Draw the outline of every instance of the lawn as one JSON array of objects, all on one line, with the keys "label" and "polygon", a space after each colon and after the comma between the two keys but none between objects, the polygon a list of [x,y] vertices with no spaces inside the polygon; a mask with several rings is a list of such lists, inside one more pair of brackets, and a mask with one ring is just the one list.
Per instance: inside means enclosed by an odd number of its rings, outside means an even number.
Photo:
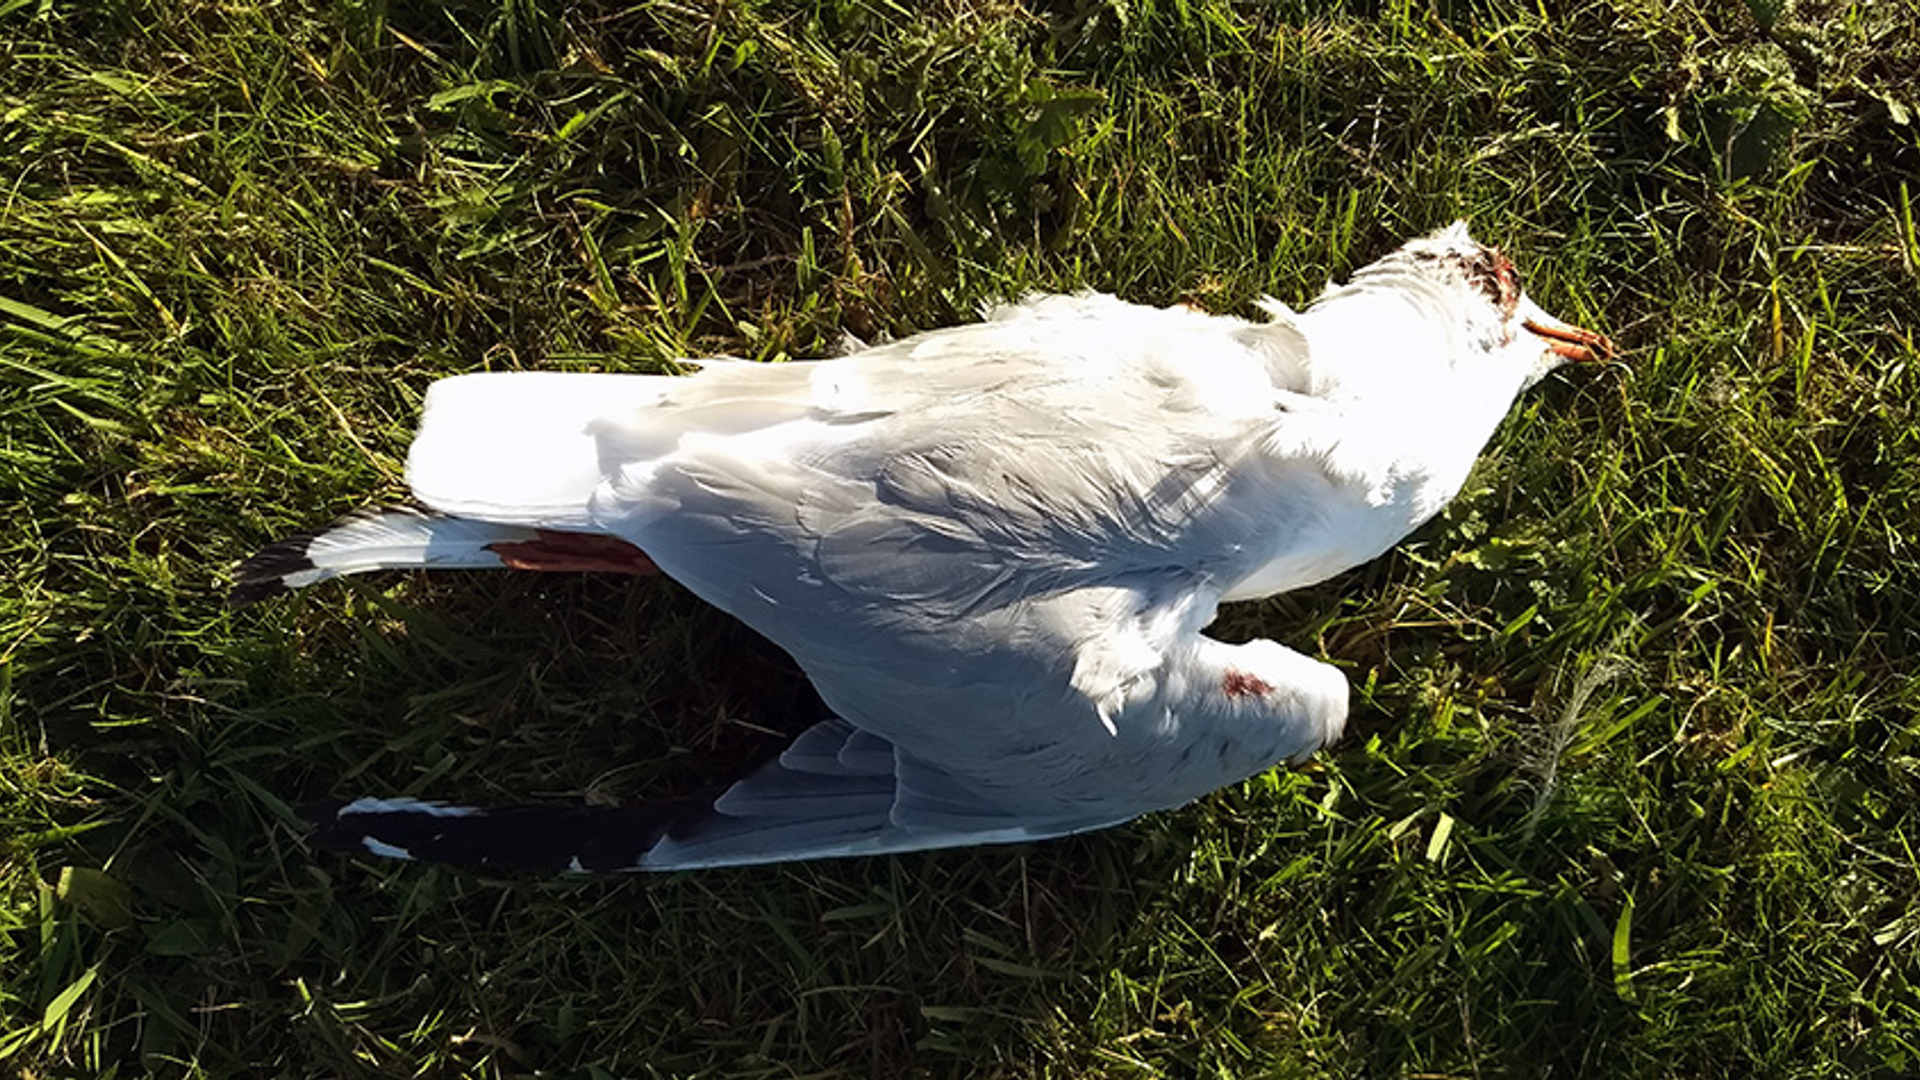
[{"label": "lawn", "polygon": [[[894,0],[383,3],[0,0],[0,969],[0,1069],[13,1076],[1901,1076],[1920,1071],[1920,416],[1920,5],[1913,0],[1331,2]],[[401,493],[400,466],[421,395],[434,377],[475,369],[671,370],[675,358],[725,352],[773,362],[968,320],[990,300],[1077,287],[1243,314],[1262,292],[1299,304],[1401,241],[1461,216],[1514,256],[1536,301],[1621,343],[1620,364],[1561,372],[1521,399],[1456,504],[1387,557],[1316,589],[1224,611],[1221,637],[1270,636],[1341,666],[1356,687],[1348,738],[1316,760],[1107,832],[1040,845],[629,879],[504,879],[309,851],[297,807],[313,798],[408,794],[469,800],[636,799],[684,790],[766,757],[820,709],[784,655],[668,583],[556,575],[384,575],[232,612],[222,602],[232,562],[283,533]]]}]

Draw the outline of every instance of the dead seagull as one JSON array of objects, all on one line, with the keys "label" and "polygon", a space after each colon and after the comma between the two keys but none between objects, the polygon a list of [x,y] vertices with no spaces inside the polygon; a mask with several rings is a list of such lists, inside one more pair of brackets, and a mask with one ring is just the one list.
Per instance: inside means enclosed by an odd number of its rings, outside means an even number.
[{"label": "dead seagull", "polygon": [[1035,840],[1105,827],[1186,802],[1290,759],[1303,759],[1342,733],[1349,687],[1338,669],[1265,639],[1230,646],[1202,635],[1220,604],[1305,587],[1377,556],[1447,504],[1518,393],[1564,362],[1610,359],[1608,340],[1550,317],[1525,296],[1512,262],[1455,224],[1372,263],[1298,313],[1267,299],[1264,322],[1127,303],[1103,294],[1039,295],[990,311],[982,321],[810,363],[700,362],[693,376],[496,372],[448,378],[431,386],[406,471],[418,507],[370,511],[273,545],[239,567],[232,599],[241,604],[341,575],[398,567],[663,572],[789,651],[835,714],[716,798],[668,805],[471,808],[405,798],[363,799],[325,811],[316,840],[385,855],[508,870],[646,871],[763,863]]}]

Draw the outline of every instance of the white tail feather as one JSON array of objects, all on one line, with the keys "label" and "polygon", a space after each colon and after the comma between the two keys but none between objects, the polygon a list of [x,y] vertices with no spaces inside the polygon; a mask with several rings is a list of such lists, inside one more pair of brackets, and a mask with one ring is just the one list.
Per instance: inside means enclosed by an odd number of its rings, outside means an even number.
[{"label": "white tail feather", "polygon": [[588,503],[603,477],[598,444],[589,427],[594,420],[656,403],[672,379],[666,376],[540,372],[466,374],[435,382],[426,396],[420,430],[410,450],[406,477],[417,499],[435,510],[463,517],[562,528],[588,526]]}]

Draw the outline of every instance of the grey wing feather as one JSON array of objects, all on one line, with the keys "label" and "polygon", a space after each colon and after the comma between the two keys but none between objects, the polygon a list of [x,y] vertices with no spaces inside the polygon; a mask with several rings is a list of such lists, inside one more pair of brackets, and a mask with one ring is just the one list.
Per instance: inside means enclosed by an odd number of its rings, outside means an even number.
[{"label": "grey wing feather", "polygon": [[1093,820],[1030,820],[990,802],[938,768],[912,760],[884,740],[837,718],[809,728],[778,758],[732,786],[714,802],[711,813],[678,824],[642,857],[636,869],[663,870],[904,852],[966,845],[1042,839],[1114,823],[1125,818]]}]

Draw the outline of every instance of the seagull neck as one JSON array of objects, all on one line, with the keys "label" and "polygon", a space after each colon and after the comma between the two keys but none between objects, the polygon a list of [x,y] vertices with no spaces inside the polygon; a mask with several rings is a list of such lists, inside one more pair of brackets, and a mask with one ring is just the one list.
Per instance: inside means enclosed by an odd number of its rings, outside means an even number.
[{"label": "seagull neck", "polygon": [[1465,296],[1405,267],[1371,268],[1346,286],[1328,293],[1297,318],[1314,343],[1313,392],[1318,396],[1379,404],[1391,411],[1408,410],[1412,416],[1429,416],[1457,429],[1491,431],[1526,384],[1532,368],[1516,369],[1507,351],[1480,337],[1486,328],[1476,326]]},{"label": "seagull neck", "polygon": [[1316,304],[1299,318],[1312,343],[1311,394],[1330,399],[1387,401],[1412,395],[1426,398],[1442,388],[1436,384],[1446,373],[1448,356],[1458,347],[1456,326],[1430,297],[1349,288]]}]

